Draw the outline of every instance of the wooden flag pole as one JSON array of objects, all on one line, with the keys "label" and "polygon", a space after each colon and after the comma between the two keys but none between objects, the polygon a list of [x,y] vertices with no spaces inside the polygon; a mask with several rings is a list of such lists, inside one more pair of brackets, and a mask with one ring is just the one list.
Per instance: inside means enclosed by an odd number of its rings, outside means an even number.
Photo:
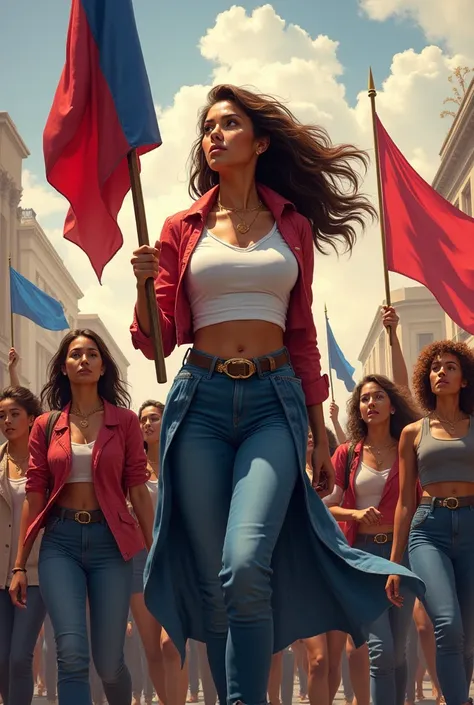
[{"label": "wooden flag pole", "polygon": [[[327,340],[328,351],[329,373],[330,384],[331,394],[331,399],[334,404],[335,402],[332,372],[330,353],[329,346],[329,341]],[[328,320],[327,307],[325,303],[324,313],[325,311],[326,328],[326,332],[328,329]]]},{"label": "wooden flag pole", "polygon": [[[157,307],[154,283],[153,279],[149,278],[145,283],[146,295],[150,325],[150,336],[153,343],[155,367],[158,384],[166,383],[167,380],[162,339]],[[138,163],[138,157],[135,148],[128,153],[128,163],[135,217],[137,229],[138,241],[140,246],[146,245],[149,246],[149,238],[143,194]]]},{"label": "wooden flag pole", "polygon": [[11,291],[11,255],[10,253],[8,263],[9,261],[9,271],[10,293],[10,332],[11,346],[13,349],[14,345],[14,321],[12,308]]},{"label": "wooden flag pole", "polygon": [[[389,275],[387,263],[384,213],[383,206],[383,194],[381,178],[379,150],[378,145],[378,137],[376,123],[376,110],[375,99],[377,95],[371,68],[369,68],[368,96],[371,102],[371,108],[373,131],[375,157],[377,181],[378,199],[378,204],[383,263],[385,292],[386,305],[391,307],[391,297]],[[390,345],[392,345],[392,328],[387,327]]]}]

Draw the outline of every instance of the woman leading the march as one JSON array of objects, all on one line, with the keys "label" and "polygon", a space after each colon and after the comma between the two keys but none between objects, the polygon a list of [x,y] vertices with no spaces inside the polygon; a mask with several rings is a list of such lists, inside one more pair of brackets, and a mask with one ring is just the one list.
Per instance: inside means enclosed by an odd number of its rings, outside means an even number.
[{"label": "woman leading the march", "polygon": [[[414,370],[413,385],[418,402],[428,415],[404,429],[400,441],[400,492],[395,519],[395,533],[391,559],[400,563],[408,541],[410,561],[414,571],[426,582],[426,592],[423,602],[434,626],[437,651],[437,674],[447,705],[465,705],[470,702],[469,691],[473,669],[474,641],[474,353],[467,345],[450,341],[440,341],[432,344],[422,351]],[[399,593],[398,576],[390,576],[387,585],[387,593],[393,600]],[[424,494],[417,509],[414,502],[413,489],[419,480]]]},{"label": "woman leading the march", "polygon": [[[211,91],[199,120],[199,135],[192,153],[191,193],[199,198],[189,209],[167,219],[156,247],[141,247],[132,258],[138,293],[135,319],[132,325],[133,343],[149,357],[153,357],[145,292],[145,279],[155,277],[156,297],[166,356],[182,343],[193,343],[168,397],[162,424],[160,487],[153,546],[148,561],[145,601],[184,656],[186,638],[205,641],[220,702],[265,703],[271,655],[299,638],[311,636],[341,626],[361,640],[360,624],[376,617],[385,607],[382,573],[392,570],[384,561],[372,565],[377,574],[367,574],[359,564],[359,553],[351,551],[308,480],[305,470],[308,420],[314,437],[313,480],[323,494],[332,490],[334,479],[321,403],[328,397],[328,378],[322,375],[311,308],[314,246],[334,245],[339,238],[350,250],[355,240],[354,228],[373,208],[357,193],[358,177],[350,162],[363,163],[366,158],[352,146],[333,146],[323,129],[302,125],[277,100],[231,86],[218,86]],[[417,586],[415,577],[399,568]]]},{"label": "woman leading the march", "polygon": [[[10,591],[13,602],[21,608],[27,595],[26,562],[33,543],[41,527],[45,526],[39,560],[39,578],[42,595],[54,629],[58,655],[58,696],[60,705],[91,705],[89,678],[89,652],[86,613],[89,604],[92,655],[110,705],[131,705],[131,679],[123,660],[123,645],[127,623],[132,582],[132,557],[143,548],[143,536],[150,546],[153,520],[153,509],[146,483],[149,476],[138,417],[127,408],[130,399],[120,379],[118,368],[101,338],[91,330],[73,330],[64,337],[49,367],[49,380],[41,395],[47,407],[58,412],[41,415],[35,422],[30,437],[30,456],[18,551]],[[127,491],[138,523],[131,515],[126,504]]]}]

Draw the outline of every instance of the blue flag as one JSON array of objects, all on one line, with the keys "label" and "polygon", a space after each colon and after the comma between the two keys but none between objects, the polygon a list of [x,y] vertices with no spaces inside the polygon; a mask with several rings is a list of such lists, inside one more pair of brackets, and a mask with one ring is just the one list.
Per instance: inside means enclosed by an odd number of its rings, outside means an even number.
[{"label": "blue flag", "polygon": [[328,319],[326,317],[327,336],[329,356],[329,365],[336,373],[337,378],[342,381],[343,381],[348,392],[352,392],[355,386],[355,382],[353,379],[353,375],[355,370],[346,359],[342,351],[336,341]]},{"label": "blue flag", "polygon": [[28,318],[41,327],[49,330],[60,331],[70,328],[65,316],[63,309],[59,302],[44,292],[27,279],[10,267],[10,278],[11,312]]}]

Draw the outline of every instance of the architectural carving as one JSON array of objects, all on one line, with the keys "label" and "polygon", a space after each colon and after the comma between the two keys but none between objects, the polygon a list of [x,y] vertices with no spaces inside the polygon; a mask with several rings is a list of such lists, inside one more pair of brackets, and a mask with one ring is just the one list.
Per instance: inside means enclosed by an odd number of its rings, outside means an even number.
[{"label": "architectural carving", "polygon": [[13,184],[13,178],[9,175],[7,171],[0,167],[0,197],[7,196]]},{"label": "architectural carving", "polygon": [[21,200],[22,193],[22,189],[17,188],[16,186],[12,185],[10,188],[9,201],[11,209],[12,208],[16,208],[18,207]]}]

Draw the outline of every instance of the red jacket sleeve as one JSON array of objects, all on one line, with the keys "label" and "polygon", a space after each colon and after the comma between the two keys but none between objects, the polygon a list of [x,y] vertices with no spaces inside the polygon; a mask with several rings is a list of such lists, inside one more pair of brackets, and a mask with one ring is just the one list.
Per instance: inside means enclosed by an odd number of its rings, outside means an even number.
[{"label": "red jacket sleeve", "polygon": [[345,486],[345,482],[346,468],[348,453],[348,446],[346,442],[337,448],[332,457],[332,462],[334,467],[335,473],[335,484],[344,490]]},{"label": "red jacket sleeve", "polygon": [[[160,237],[161,249],[158,275],[155,281],[155,287],[156,299],[162,336],[164,353],[165,357],[169,356],[176,345],[175,309],[176,295],[179,278],[179,255],[178,238],[175,234],[170,217],[164,223]],[[135,308],[133,320],[130,328],[133,346],[141,351],[149,360],[154,358],[153,346],[150,337],[144,334],[140,329]]]},{"label": "red jacket sleeve", "polygon": [[132,487],[143,484],[149,479],[149,475],[144,447],[143,437],[138,418],[134,412],[128,411],[128,422],[126,426],[125,449],[125,462],[123,474],[123,484],[126,490]]},{"label": "red jacket sleeve", "polygon": [[48,450],[46,442],[45,431],[45,420],[48,414],[38,417],[34,423],[29,438],[29,462],[27,474],[26,489],[26,493],[36,492],[45,496],[50,486],[50,472],[48,464],[47,455]]},{"label": "red jacket sleeve", "polygon": [[329,384],[327,375],[321,375],[320,353],[317,342],[317,335],[311,308],[312,304],[312,287],[314,267],[314,246],[310,222],[305,218],[299,230],[302,247],[303,279],[302,306],[305,293],[308,300],[303,303],[310,308],[298,327],[291,329],[287,338],[286,343],[296,375],[301,379],[307,407],[325,402],[329,395]]}]

